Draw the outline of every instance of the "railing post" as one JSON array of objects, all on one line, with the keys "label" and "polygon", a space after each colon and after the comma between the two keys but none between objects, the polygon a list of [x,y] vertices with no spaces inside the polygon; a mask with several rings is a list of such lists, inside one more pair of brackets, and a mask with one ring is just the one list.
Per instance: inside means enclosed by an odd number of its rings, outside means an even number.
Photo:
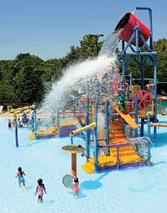
[{"label": "railing post", "polygon": [[116,147],[116,165],[118,171],[119,169],[119,147]]}]

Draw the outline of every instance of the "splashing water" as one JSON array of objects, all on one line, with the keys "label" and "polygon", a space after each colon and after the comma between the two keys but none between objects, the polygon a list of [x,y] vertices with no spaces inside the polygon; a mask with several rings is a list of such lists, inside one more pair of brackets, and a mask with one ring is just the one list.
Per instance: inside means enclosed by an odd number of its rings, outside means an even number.
[{"label": "splashing water", "polygon": [[99,112],[98,113],[98,119],[97,126],[99,137],[102,137],[100,138],[104,137],[103,132],[104,134],[105,120],[105,115],[103,113]]},{"label": "splashing water", "polygon": [[121,29],[120,31],[116,31],[110,34],[105,41],[99,53],[99,56],[104,55],[110,56],[114,56],[115,55],[115,51],[117,46],[119,42],[118,34],[119,36]]},{"label": "splashing water", "polygon": [[[103,45],[99,53],[99,56],[103,56],[101,55],[105,56],[103,55],[110,57],[116,57],[115,51],[118,45],[119,41],[118,35],[119,35],[121,30],[117,31],[116,31],[110,34],[107,38],[103,44]],[[105,72],[106,71],[103,71],[99,73],[98,76],[99,81],[101,81],[103,76],[104,76]]]},{"label": "splashing water", "polygon": [[101,56],[96,59],[90,60],[88,60],[84,62],[70,66],[65,72],[63,76],[57,83],[53,84],[52,89],[45,99],[42,105],[42,109],[46,112],[54,112],[57,107],[61,107],[65,106],[66,102],[66,96],[71,94],[73,90],[78,90],[80,86],[81,87],[82,87],[88,78],[92,77],[102,70],[105,70],[107,73],[111,68],[112,64],[114,64],[116,59],[115,57],[111,57]]},{"label": "splashing water", "polygon": [[116,57],[113,52],[115,51],[116,45],[118,43],[118,39],[117,34],[111,34],[106,40],[98,57],[99,58],[84,61],[84,62],[72,65],[66,70],[65,69],[63,77],[58,81],[59,82],[54,83],[51,90],[47,96],[45,98],[42,105],[42,110],[46,113],[53,113],[55,112],[57,108],[61,108],[65,106],[69,100],[69,96],[75,92],[73,91],[77,91],[78,93],[82,93],[82,91],[84,95],[83,87],[86,85],[87,80],[93,78],[94,76],[98,76],[98,74],[103,75],[107,73],[111,73],[110,75],[112,76],[112,72],[116,72],[116,67],[115,65],[116,61]]}]

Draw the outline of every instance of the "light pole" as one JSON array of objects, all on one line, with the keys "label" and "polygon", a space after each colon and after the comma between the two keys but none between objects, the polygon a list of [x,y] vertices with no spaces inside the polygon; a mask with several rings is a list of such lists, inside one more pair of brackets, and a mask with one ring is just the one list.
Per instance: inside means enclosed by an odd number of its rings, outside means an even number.
[{"label": "light pole", "polygon": [[102,34],[89,34],[90,37],[95,37],[96,39],[96,44],[95,42],[96,48],[96,56],[98,56],[98,40],[99,38],[105,36]]}]

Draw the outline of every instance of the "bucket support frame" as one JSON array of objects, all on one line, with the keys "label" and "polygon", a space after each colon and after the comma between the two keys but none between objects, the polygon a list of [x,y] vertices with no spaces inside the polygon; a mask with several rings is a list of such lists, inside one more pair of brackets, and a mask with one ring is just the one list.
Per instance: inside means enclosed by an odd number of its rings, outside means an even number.
[{"label": "bucket support frame", "polygon": [[[125,95],[125,79],[126,69],[128,65],[132,62],[135,62],[139,67],[139,68],[141,75],[141,89],[144,89],[144,71],[146,63],[151,63],[149,64],[153,67],[154,77],[154,84],[153,103],[153,107],[154,105],[153,112],[153,122],[156,122],[157,118],[157,66],[157,52],[153,52],[153,40],[152,19],[152,10],[149,8],[141,7],[137,7],[136,10],[148,10],[149,12],[150,26],[150,32],[149,43],[146,41],[142,35],[138,26],[134,26],[133,33],[131,37],[128,42],[126,42],[122,40],[122,48],[120,53],[118,53],[118,59],[121,65],[122,73],[122,94]],[[141,125],[140,136],[142,137],[144,134],[144,123],[145,125],[144,119],[141,119]],[[153,127],[154,129],[154,134],[153,139],[154,145],[156,141],[156,137],[157,127]],[[145,49],[140,47],[139,43],[139,39],[143,41]],[[132,44],[132,40],[133,42],[135,38],[135,46]]]}]

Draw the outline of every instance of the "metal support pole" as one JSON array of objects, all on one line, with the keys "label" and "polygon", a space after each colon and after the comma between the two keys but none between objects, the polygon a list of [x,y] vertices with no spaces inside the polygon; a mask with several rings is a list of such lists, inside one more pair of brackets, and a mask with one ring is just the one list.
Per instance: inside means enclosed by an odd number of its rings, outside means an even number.
[{"label": "metal support pole", "polygon": [[106,128],[106,144],[109,144],[109,102],[108,99],[105,103],[106,119],[106,126],[105,124]]},{"label": "metal support pole", "polygon": [[15,119],[15,135],[16,147],[18,148],[19,147],[18,136],[18,128],[17,119]]},{"label": "metal support pole", "polygon": [[147,145],[148,152],[147,150],[147,161],[149,167],[150,165],[151,161],[150,163],[151,155],[151,143],[150,138]]},{"label": "metal support pole", "polygon": [[116,147],[116,165],[118,171],[119,169],[119,147]]},{"label": "metal support pole", "polygon": [[[86,111],[85,124],[88,125],[89,125],[90,121],[89,120],[89,83],[87,79],[86,89],[87,93],[87,106]],[[85,137],[86,143],[86,161],[88,162],[90,154],[90,150],[88,149],[90,149],[89,144],[90,146],[89,142],[90,138],[90,130],[88,129],[87,128]]]},{"label": "metal support pole", "polygon": [[132,81],[133,81],[132,77],[132,73],[129,74],[130,79],[130,83],[129,87],[130,85],[130,90],[132,90]]},{"label": "metal support pole", "polygon": [[60,123],[59,112],[59,108],[57,108],[57,126],[58,132],[60,129]]},{"label": "metal support pole", "polygon": [[141,90],[144,90],[144,59],[142,55],[141,60],[140,66],[141,80]]},{"label": "metal support pole", "polygon": [[73,103],[73,110],[74,116],[75,118],[76,108],[76,101],[75,96],[72,101]]},{"label": "metal support pole", "polygon": [[73,144],[73,137],[71,137],[71,144]]},{"label": "metal support pole", "polygon": [[79,108],[78,106],[79,110],[79,115],[81,112],[81,104],[79,99],[78,102]]},{"label": "metal support pole", "polygon": [[146,7],[136,7],[136,10],[148,10],[149,11],[149,15],[150,27],[150,48],[152,51],[153,47],[153,29],[152,25],[153,27],[152,22],[152,10],[150,8]]},{"label": "metal support pole", "polygon": [[150,129],[151,131],[150,122],[150,113],[148,113],[147,116],[147,130],[148,134],[147,132],[148,138],[151,138]]},{"label": "metal support pole", "polygon": [[[154,109],[154,113],[153,111],[154,115],[154,122],[157,122],[157,62],[156,57],[152,58],[154,59],[154,95],[153,99]],[[152,127],[154,128],[154,138],[153,140],[154,146],[156,142],[157,128],[156,126]]]},{"label": "metal support pole", "polygon": [[[134,101],[134,111],[135,117],[135,121],[138,125],[138,96],[139,95],[135,94]],[[136,129],[136,137],[138,137],[138,129]]]},{"label": "metal support pole", "polygon": [[34,120],[33,118],[34,122],[34,133],[36,139],[37,133],[37,117],[36,104],[34,102]]},{"label": "metal support pole", "polygon": [[95,171],[97,174],[98,170],[98,144],[97,129],[97,124],[96,127],[94,129],[94,165]]},{"label": "metal support pole", "polygon": [[124,60],[121,61],[122,65],[122,92],[121,92],[124,97],[125,95],[125,64]]},{"label": "metal support pole", "polygon": [[136,47],[136,52],[139,52],[139,28],[140,27],[136,26],[134,28],[135,33]]}]

